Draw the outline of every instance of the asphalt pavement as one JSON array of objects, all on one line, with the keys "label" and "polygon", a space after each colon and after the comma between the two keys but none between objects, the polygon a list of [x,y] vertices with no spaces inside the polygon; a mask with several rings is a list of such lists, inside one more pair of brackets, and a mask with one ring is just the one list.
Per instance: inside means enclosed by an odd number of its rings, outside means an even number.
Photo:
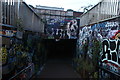
[{"label": "asphalt pavement", "polygon": [[76,72],[72,66],[72,62],[70,60],[64,59],[51,59],[53,60],[48,60],[48,61],[43,68],[42,71],[39,72],[35,78],[40,79],[46,79],[51,78],[49,79],[53,78],[56,79],[60,78],[58,79],[63,78],[66,79],[64,78],[68,79],[66,78],[70,79],[74,79],[72,80],[77,79],[81,78],[80,77],[80,75]]}]

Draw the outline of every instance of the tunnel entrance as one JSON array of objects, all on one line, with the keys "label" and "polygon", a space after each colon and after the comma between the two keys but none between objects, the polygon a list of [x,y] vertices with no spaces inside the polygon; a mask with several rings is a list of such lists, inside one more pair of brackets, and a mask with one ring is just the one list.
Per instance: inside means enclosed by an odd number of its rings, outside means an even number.
[{"label": "tunnel entrance", "polygon": [[80,78],[80,75],[76,72],[75,71],[73,65],[73,59],[75,56],[76,50],[76,46],[77,40],[73,39],[64,39],[57,41],[53,39],[45,39],[44,41],[46,53],[47,53],[47,57],[46,55],[47,60],[44,65],[41,69],[42,70],[38,72],[41,72],[36,76],[38,79],[51,78],[53,79],[54,77],[54,79],[63,78],[63,79],[68,78],[68,79],[73,78],[71,79],[76,78]]},{"label": "tunnel entrance", "polygon": [[45,41],[46,45],[47,55],[47,59],[72,59],[74,57],[76,48],[76,44],[77,40],[75,39],[63,39],[58,41],[52,40],[48,39],[50,40],[47,40]]}]

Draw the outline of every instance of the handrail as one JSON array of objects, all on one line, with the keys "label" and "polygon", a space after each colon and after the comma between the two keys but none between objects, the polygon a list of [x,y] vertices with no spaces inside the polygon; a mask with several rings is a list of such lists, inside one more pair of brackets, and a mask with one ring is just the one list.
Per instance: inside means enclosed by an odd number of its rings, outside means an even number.
[{"label": "handrail", "polygon": [[33,64],[30,65],[19,72],[15,75],[8,80],[10,80],[14,79],[16,77],[26,70],[30,68],[32,65]]},{"label": "handrail", "polygon": [[81,27],[88,26],[100,23],[105,22],[111,20],[118,18],[120,18],[120,15],[118,15],[118,16],[106,19],[98,21],[99,22],[94,22],[90,24],[86,24],[82,26],[79,27]]}]

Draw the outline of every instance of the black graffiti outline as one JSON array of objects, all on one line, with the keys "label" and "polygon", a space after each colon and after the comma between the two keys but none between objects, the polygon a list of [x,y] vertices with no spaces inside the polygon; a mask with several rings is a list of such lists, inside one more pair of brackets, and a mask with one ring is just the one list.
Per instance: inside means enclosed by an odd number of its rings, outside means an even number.
[{"label": "black graffiti outline", "polygon": [[[101,59],[103,60],[101,60],[104,64],[105,61],[109,61],[107,62],[112,63],[118,66],[119,68],[120,66],[120,57],[119,56],[120,52],[119,54],[120,44],[120,40],[112,40],[104,39],[103,42],[103,54],[101,55]],[[116,45],[114,49],[112,51],[110,42],[114,42]]]},{"label": "black graffiti outline", "polygon": [[77,23],[77,20],[70,20],[72,21],[67,23],[67,27],[71,36],[73,35],[73,32],[76,36],[78,27]]},{"label": "black graffiti outline", "polygon": [[[77,33],[78,29],[77,20],[72,20],[70,21],[72,22],[68,22],[66,27],[68,28],[66,29],[60,29],[62,28],[58,29],[53,29],[55,28],[50,29],[52,30],[51,34],[49,31],[50,30],[46,28],[46,31],[49,37],[49,34],[50,36],[54,36],[52,37],[59,39],[57,38],[62,39],[60,38],[67,39],[65,38],[70,39],[72,37],[78,38],[77,37]],[[73,29],[73,33],[72,31]],[[70,24],[71,23],[71,26]]]}]

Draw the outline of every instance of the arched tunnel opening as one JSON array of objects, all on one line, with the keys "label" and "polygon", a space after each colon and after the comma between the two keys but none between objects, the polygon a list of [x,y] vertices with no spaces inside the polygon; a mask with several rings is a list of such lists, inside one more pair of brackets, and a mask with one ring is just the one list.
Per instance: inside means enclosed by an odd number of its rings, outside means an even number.
[{"label": "arched tunnel opening", "polygon": [[62,60],[72,60],[75,55],[76,48],[76,44],[77,40],[75,39],[64,39],[57,41],[53,39],[49,40],[51,39],[46,39],[48,40],[45,40],[46,45],[44,46],[46,46],[47,54],[47,60],[52,60],[50,59],[55,60],[57,59]]}]

